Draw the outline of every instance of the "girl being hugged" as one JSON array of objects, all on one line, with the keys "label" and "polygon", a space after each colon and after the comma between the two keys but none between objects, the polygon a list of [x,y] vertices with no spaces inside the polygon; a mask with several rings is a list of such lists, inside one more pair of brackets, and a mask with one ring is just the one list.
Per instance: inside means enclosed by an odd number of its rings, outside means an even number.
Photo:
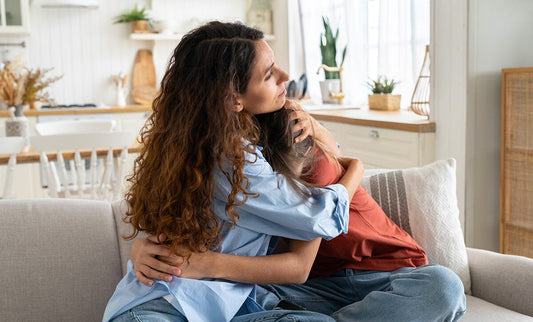
[{"label": "girl being hugged", "polygon": [[[126,199],[129,208],[125,220],[133,226],[132,239],[141,231],[154,236],[164,235],[171,251],[186,257],[187,253],[212,251],[249,256],[267,255],[271,235],[301,240],[312,240],[319,237],[330,239],[347,230],[349,203],[363,172],[362,164],[356,159],[346,159],[347,171],[338,183],[319,189],[310,188],[306,199],[295,193],[292,181],[273,171],[256,145],[259,138],[259,130],[252,115],[277,111],[286,104],[284,83],[289,76],[276,65],[272,51],[264,40],[262,32],[238,23],[211,22],[188,33],[176,47],[162,81],[160,94],[153,103],[153,112],[141,134],[143,150],[137,159]],[[180,278],[140,282],[130,260],[127,274],[118,285],[106,308],[103,321],[155,320],[184,321],[244,321],[260,317],[279,319],[296,317],[311,321],[328,321],[327,316],[311,312],[295,312],[284,310],[266,311],[255,302],[255,285],[214,279],[197,280]],[[320,127],[302,111],[296,111],[291,118],[298,120],[298,129],[303,132],[297,140],[305,139],[311,126]],[[310,243],[302,242],[301,247],[306,247]]]}]

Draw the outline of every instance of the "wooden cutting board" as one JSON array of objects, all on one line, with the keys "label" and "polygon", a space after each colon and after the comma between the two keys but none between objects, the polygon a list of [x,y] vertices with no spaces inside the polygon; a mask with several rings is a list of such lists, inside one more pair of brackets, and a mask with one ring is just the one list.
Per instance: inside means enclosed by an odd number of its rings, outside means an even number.
[{"label": "wooden cutting board", "polygon": [[150,50],[145,49],[141,49],[137,51],[133,68],[132,79],[132,87],[131,96],[137,103],[141,104],[150,105],[157,94],[156,87],[156,76],[154,63],[152,53]]}]

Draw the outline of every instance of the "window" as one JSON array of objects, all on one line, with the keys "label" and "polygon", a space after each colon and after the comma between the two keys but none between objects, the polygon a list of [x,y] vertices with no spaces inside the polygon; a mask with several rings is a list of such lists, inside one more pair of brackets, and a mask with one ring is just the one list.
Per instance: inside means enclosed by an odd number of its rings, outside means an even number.
[{"label": "window", "polygon": [[366,107],[368,91],[367,82],[382,75],[400,82],[393,93],[402,95],[402,108],[407,109],[421,68],[425,53],[425,46],[429,44],[430,26],[430,0],[343,0],[321,1],[299,0],[299,8],[303,33],[301,35],[304,46],[305,67],[309,82],[308,86],[311,97],[316,103],[320,103],[319,81],[324,79],[323,72],[317,75],[316,71],[321,64],[321,58],[319,45],[320,35],[323,31],[322,16],[327,16],[334,29],[339,28],[338,54],[340,57],[343,47],[348,45],[343,74],[343,86],[347,104]]}]

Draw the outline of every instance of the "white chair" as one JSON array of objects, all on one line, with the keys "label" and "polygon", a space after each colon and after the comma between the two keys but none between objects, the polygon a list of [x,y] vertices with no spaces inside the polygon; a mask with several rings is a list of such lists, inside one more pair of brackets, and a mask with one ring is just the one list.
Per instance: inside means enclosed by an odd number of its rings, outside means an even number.
[{"label": "white chair", "polygon": [[14,172],[16,164],[16,154],[20,152],[23,148],[25,144],[25,139],[22,137],[0,137],[0,154],[6,154],[10,155],[10,157],[7,166],[5,180],[4,190],[2,195],[0,199],[14,198],[13,184],[13,180]]},{"label": "white chair", "polygon": [[116,124],[116,120],[102,119],[95,119],[91,120],[69,120],[37,123],[35,126],[36,130],[39,135],[48,135],[65,134],[78,133],[111,132],[115,131]]},{"label": "white chair", "polygon": [[[132,132],[121,132],[99,133],[45,135],[41,136],[33,136],[29,139],[33,148],[40,153],[40,159],[48,185],[48,194],[54,198],[60,197],[69,198],[73,197],[95,199],[114,200],[119,198],[121,191],[128,148],[134,141],[136,134]],[[50,163],[46,152],[57,152],[58,170]],[[107,153],[102,167],[98,167],[97,150],[105,149]],[[86,164],[82,158],[86,155],[90,155],[88,183],[86,179]],[[65,163],[65,159],[69,159],[68,170]]]}]

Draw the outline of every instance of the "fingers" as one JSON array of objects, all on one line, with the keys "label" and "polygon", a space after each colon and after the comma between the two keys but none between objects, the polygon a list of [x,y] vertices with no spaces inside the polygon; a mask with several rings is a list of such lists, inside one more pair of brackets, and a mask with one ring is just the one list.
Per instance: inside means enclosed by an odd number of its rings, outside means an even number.
[{"label": "fingers", "polygon": [[139,271],[135,271],[135,273],[137,280],[143,284],[148,286],[152,286],[154,283],[153,281],[147,278]]},{"label": "fingers", "polygon": [[295,101],[291,100],[286,100],[284,107],[288,109],[291,109],[297,111],[303,111],[303,109],[300,104]]},{"label": "fingers", "polygon": [[166,236],[165,234],[161,234],[158,236],[150,235],[147,239],[154,243],[158,244],[161,243],[166,240]]},{"label": "fingers", "polygon": [[136,266],[134,266],[135,275],[140,282],[146,285],[150,286],[154,285],[152,279],[164,280],[165,281],[170,282],[174,276],[180,276],[182,271],[178,268],[169,264],[165,261],[169,261],[170,262],[176,258],[172,257],[164,257],[165,262],[153,257],[144,257],[143,264],[139,264]]},{"label": "fingers", "polygon": [[296,110],[291,113],[291,120],[297,120],[297,122],[294,126],[293,128],[293,132],[296,133],[300,131],[303,131],[295,138],[294,142],[297,143],[303,140],[308,136],[311,134],[311,121],[309,116],[308,113],[302,110]]}]

